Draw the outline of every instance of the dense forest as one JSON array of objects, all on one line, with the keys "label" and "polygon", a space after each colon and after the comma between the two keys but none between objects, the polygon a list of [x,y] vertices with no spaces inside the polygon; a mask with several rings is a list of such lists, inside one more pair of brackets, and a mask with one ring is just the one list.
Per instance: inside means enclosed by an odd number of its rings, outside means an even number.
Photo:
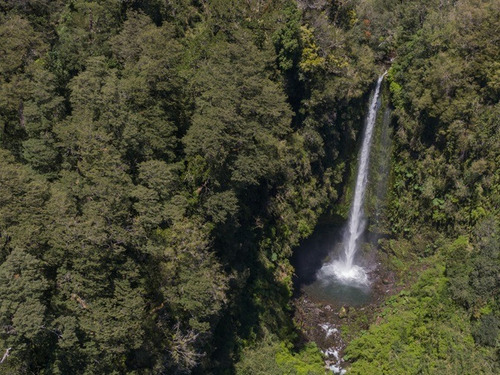
[{"label": "dense forest", "polygon": [[299,242],[311,235],[321,215],[345,213],[345,201],[368,97],[378,76],[387,69],[384,91],[392,110],[391,125],[393,142],[384,219],[377,230],[384,234],[378,244],[381,261],[397,275],[403,291],[386,298],[379,317],[349,340],[345,356],[349,363],[348,374],[496,374],[500,373],[500,0],[133,0],[5,0],[0,5],[0,374],[257,374],[326,374],[321,352],[313,342],[304,343],[292,316],[293,268],[290,259]]}]

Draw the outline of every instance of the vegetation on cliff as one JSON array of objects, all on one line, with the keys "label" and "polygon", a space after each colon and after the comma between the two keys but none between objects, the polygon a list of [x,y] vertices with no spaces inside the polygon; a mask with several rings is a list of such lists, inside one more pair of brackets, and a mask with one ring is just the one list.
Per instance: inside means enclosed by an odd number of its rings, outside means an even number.
[{"label": "vegetation on cliff", "polygon": [[[392,174],[386,228],[391,238],[381,241],[381,247],[388,255],[395,270],[404,278],[408,271],[430,267],[411,288],[388,302],[382,318],[347,348],[348,358],[353,362],[350,373],[357,374],[435,374],[494,374],[500,372],[499,341],[500,317],[500,241],[499,232],[500,214],[499,175],[500,145],[499,66],[497,60],[500,54],[498,34],[492,31],[499,28],[500,5],[498,1],[456,1],[401,4],[384,2],[387,13],[381,15],[376,27],[384,24],[389,14],[402,14],[401,25],[395,29],[378,29],[382,39],[394,47],[395,59],[388,76],[394,119],[394,150],[392,158]],[[381,9],[381,2],[373,1],[370,6]],[[418,12],[407,13],[406,8],[418,8]]]}]

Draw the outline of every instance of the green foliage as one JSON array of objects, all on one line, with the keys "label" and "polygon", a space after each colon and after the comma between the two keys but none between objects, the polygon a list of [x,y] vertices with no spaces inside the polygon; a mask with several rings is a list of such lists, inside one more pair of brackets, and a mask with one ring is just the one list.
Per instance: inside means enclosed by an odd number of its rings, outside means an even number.
[{"label": "green foliage", "polygon": [[299,352],[295,354],[292,353],[285,343],[276,341],[271,338],[266,338],[262,343],[255,347],[251,347],[244,350],[241,354],[241,358],[236,367],[236,375],[264,375],[273,374],[280,375],[284,374],[293,375],[318,375],[326,373],[324,369],[321,354],[318,349],[314,344],[308,345]]},{"label": "green foliage", "polygon": [[43,40],[41,33],[35,31],[28,21],[18,15],[3,16],[0,20],[0,41],[3,46],[3,52],[0,58],[0,87],[5,94],[0,97],[0,141],[4,147],[14,152],[18,156],[22,156],[34,168],[45,173],[53,172],[57,167],[58,155],[55,145],[55,140],[51,131],[54,121],[59,120],[62,110],[62,99],[57,95],[54,75],[47,71],[44,56],[49,46]]},{"label": "green foliage", "polygon": [[[196,80],[199,96],[196,102],[196,109],[193,115],[193,122],[184,139],[185,149],[188,156],[200,156],[205,160],[209,180],[221,182],[223,187],[235,186],[241,189],[249,185],[258,185],[262,179],[270,179],[277,173],[279,142],[290,130],[289,126],[291,113],[285,102],[285,98],[278,85],[272,81],[266,67],[269,51],[260,51],[253,45],[244,42],[248,35],[241,33],[235,43],[221,42],[213,46],[211,52],[212,56],[197,72]],[[193,176],[200,185],[206,182],[199,176]],[[236,66],[233,62],[236,58],[240,61]]]},{"label": "green foliage", "polygon": [[[4,53],[0,57],[0,276],[5,286],[1,304],[6,333],[1,335],[2,345],[13,349],[1,367],[10,373],[96,374],[95,373],[219,373],[231,367],[244,339],[251,346],[257,344],[269,330],[285,341],[293,338],[288,302],[292,291],[291,248],[310,233],[329,200],[337,198],[345,163],[338,159],[339,125],[322,131],[322,116],[330,110],[300,104],[300,94],[284,81],[298,82],[298,69],[310,85],[324,72],[315,61],[324,61],[325,44],[319,44],[315,28],[306,24],[294,2],[187,1],[9,1],[1,5],[0,39]],[[309,348],[298,354],[288,346],[277,345],[276,366],[293,370],[293,373],[316,373],[321,360],[317,350]],[[328,94],[331,100],[351,98],[338,90]],[[328,82],[341,78],[333,75],[317,79]]]},{"label": "green foliage", "polygon": [[[223,371],[218,361],[230,364],[242,338],[257,341],[266,329],[287,338],[292,336],[288,305],[293,270],[288,260],[293,246],[310,233],[329,200],[337,198],[345,163],[338,159],[339,125],[322,131],[323,117],[330,109],[304,105],[297,99],[310,96],[292,88],[301,78],[314,88],[316,81],[331,84],[341,76],[323,76],[322,65],[346,68],[343,52],[326,61],[324,39],[319,44],[317,28],[307,25],[294,2],[238,2],[221,0],[205,4],[190,1],[104,2],[78,0],[70,2],[24,1],[2,3],[0,74],[0,183],[0,265],[3,284],[2,311],[6,333],[1,336],[2,344],[13,348],[2,368],[11,373],[174,373]],[[307,351],[297,357],[290,348],[280,347],[281,359],[301,373],[308,370]],[[327,93],[331,101],[352,97],[338,90]],[[221,336],[222,322],[231,321],[233,329]],[[216,350],[227,337],[229,351],[222,353]],[[321,85],[313,90],[320,96],[324,89]]]},{"label": "green foliage", "polygon": [[476,342],[481,345],[495,347],[498,341],[500,329],[500,320],[496,317],[492,315],[484,315],[480,320],[472,333]]},{"label": "green foliage", "polygon": [[0,347],[12,349],[0,367],[7,374],[139,374],[160,373],[324,374],[318,349],[310,345],[298,350],[290,345],[295,337],[290,317],[293,269],[289,260],[294,246],[311,234],[320,215],[336,204],[345,186],[368,88],[379,71],[375,62],[397,54],[388,76],[396,123],[392,186],[388,215],[393,237],[382,246],[401,275],[420,257],[436,257],[437,266],[423,275],[413,290],[389,306],[385,321],[351,345],[352,373],[493,373],[492,351],[498,344],[498,202],[499,197],[498,150],[499,83],[495,29],[499,13],[495,2],[408,2],[370,0],[355,2],[231,1],[56,1],[2,1],[0,12],[0,306],[2,324]]},{"label": "green foliage", "polygon": [[84,62],[89,56],[109,55],[109,38],[118,32],[120,24],[122,20],[122,6],[121,2],[117,0],[113,0],[105,2],[78,0],[66,4],[58,14],[59,20],[56,28],[57,36],[57,42],[52,55],[55,61],[53,63],[59,67],[58,72],[62,79],[67,79],[69,75],[81,70],[85,66]]},{"label": "green foliage", "polygon": [[42,262],[20,248],[15,248],[7,257],[0,267],[0,280],[2,287],[0,294],[0,301],[1,323],[4,329],[0,337],[1,346],[6,348],[10,347],[16,349],[13,353],[13,363],[8,363],[13,373],[16,369],[20,373],[29,368],[35,368],[35,364],[41,365],[49,347],[53,339],[49,324],[49,312],[46,305],[46,294],[50,286],[47,280],[39,271],[43,266]]},{"label": "green foliage", "polygon": [[[397,145],[393,205],[391,211],[395,232],[404,228],[402,221],[428,223],[440,229],[463,232],[486,217],[498,215],[498,208],[494,203],[498,198],[498,175],[496,165],[498,159],[499,139],[493,117],[498,116],[498,92],[489,90],[494,81],[487,67],[498,53],[489,31],[494,18],[498,15],[498,8],[489,3],[472,2],[459,2],[456,7],[447,8],[444,13],[425,8],[426,17],[419,27],[419,31],[410,37],[401,35],[398,47],[398,57],[390,70],[388,77],[398,122],[395,140]],[[471,14],[473,21],[464,15]]]},{"label": "green foliage", "polygon": [[312,30],[305,26],[300,27],[301,39],[303,45],[301,60],[299,64],[300,69],[305,73],[310,73],[318,69],[323,67],[325,63],[325,59],[318,55],[319,48],[314,42],[314,38]]},{"label": "green foliage", "polygon": [[430,374],[437,373],[450,374],[463,373],[472,374],[476,373],[493,374],[498,371],[498,367],[494,362],[494,352],[490,350],[476,350],[467,317],[464,311],[457,310],[447,297],[447,281],[443,274],[444,267],[438,266],[424,272],[417,283],[412,287],[411,291],[402,293],[388,305],[382,314],[383,318],[382,322],[376,324],[360,337],[351,342],[346,351],[346,358],[353,362],[349,372],[353,374],[415,374],[419,373]]},{"label": "green foliage", "polygon": [[43,229],[47,219],[47,214],[44,209],[44,205],[48,198],[49,194],[45,179],[37,174],[28,167],[15,162],[13,155],[8,151],[0,150],[0,232],[2,236],[2,251],[0,259],[4,260],[10,250],[17,248],[30,250],[35,255],[38,249],[43,246],[46,241],[46,234]]},{"label": "green foliage", "polygon": [[467,238],[461,237],[446,249],[446,263],[447,267],[446,272],[449,278],[450,286],[449,286],[452,297],[456,302],[464,307],[469,309],[476,318],[482,315],[481,309],[491,303],[496,304],[495,297],[498,293],[500,287],[497,275],[500,268],[500,263],[498,226],[498,222],[490,218],[482,222],[475,230],[476,246],[473,247],[468,244]]},{"label": "green foliage", "polygon": [[278,66],[284,72],[289,71],[297,66],[300,56],[300,13],[295,5],[289,2],[283,12],[285,17],[285,21],[281,28],[278,29],[273,35],[273,39],[277,52]]}]

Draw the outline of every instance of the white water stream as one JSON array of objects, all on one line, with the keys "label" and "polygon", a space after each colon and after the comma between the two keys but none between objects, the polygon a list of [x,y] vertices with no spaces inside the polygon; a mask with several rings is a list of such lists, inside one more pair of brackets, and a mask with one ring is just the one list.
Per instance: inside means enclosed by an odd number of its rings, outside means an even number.
[{"label": "white water stream", "polygon": [[340,258],[324,265],[319,272],[323,276],[334,276],[340,281],[347,284],[356,284],[369,285],[368,277],[364,268],[358,265],[354,264],[355,255],[359,247],[359,240],[365,230],[366,220],[364,213],[364,205],[365,195],[368,179],[370,155],[373,132],[379,106],[379,97],[381,84],[386,72],[378,78],[373,96],[371,100],[368,115],[365,122],[365,129],[361,148],[358,161],[358,169],[353,200],[349,216],[348,224],[344,231],[343,246],[343,253]]}]

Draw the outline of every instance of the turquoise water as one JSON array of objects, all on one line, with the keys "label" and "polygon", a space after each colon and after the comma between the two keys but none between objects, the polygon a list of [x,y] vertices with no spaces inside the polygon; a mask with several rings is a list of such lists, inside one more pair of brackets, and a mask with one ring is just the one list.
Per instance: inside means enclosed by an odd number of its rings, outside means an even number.
[{"label": "turquoise water", "polygon": [[308,285],[304,285],[302,288],[303,292],[307,294],[310,299],[333,304],[356,306],[363,305],[369,303],[371,299],[371,291],[369,286],[359,286],[347,285],[339,282],[335,279],[327,280],[323,279],[319,279]]}]

